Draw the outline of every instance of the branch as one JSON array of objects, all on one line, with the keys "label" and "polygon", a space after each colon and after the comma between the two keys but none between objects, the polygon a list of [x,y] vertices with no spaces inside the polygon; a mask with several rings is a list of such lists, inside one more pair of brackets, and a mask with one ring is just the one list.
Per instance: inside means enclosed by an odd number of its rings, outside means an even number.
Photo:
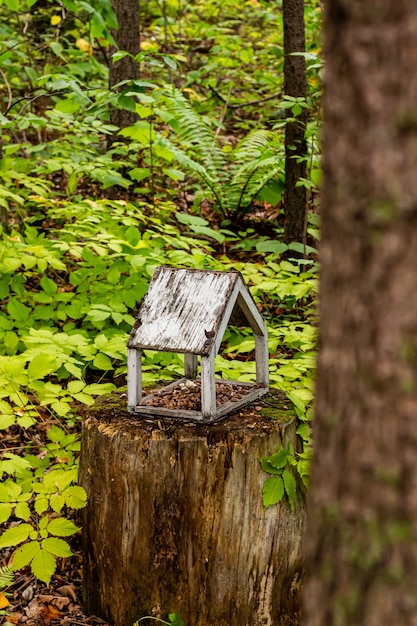
[{"label": "branch", "polygon": [[227,97],[228,98],[224,98],[213,86],[209,85],[209,88],[216,97],[217,97],[230,109],[236,110],[237,109],[248,106],[253,106],[270,100],[282,98],[283,93],[281,92],[255,100],[237,104],[229,104],[230,90]]},{"label": "branch", "polygon": [[23,97],[17,100],[6,110],[5,115],[7,115],[13,107],[14,108],[17,104],[23,101],[28,100],[21,108],[17,114],[13,117],[11,121],[16,120],[25,108],[33,102],[39,98],[47,96],[62,95],[69,92],[68,88],[67,90],[58,91],[52,92],[45,92],[32,97],[31,96]]},{"label": "branch", "polygon": [[0,74],[2,77],[5,83],[7,89],[8,95],[8,102],[6,110],[6,114],[9,111],[12,105],[12,94],[11,87],[4,72],[3,72],[0,67]]}]

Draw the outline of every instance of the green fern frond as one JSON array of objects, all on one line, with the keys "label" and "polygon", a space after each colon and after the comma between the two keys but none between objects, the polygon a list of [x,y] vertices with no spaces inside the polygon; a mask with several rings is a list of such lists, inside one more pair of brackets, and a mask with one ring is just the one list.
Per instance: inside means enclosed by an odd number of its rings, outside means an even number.
[{"label": "green fern frond", "polygon": [[177,134],[183,145],[192,149],[197,156],[199,161],[206,169],[212,179],[217,180],[219,184],[224,176],[224,172],[227,164],[225,157],[218,143],[214,132],[204,121],[178,89],[172,87],[167,94],[167,109],[172,114],[178,125]]},{"label": "green fern frond", "polygon": [[242,165],[238,170],[234,172],[233,177],[228,186],[226,194],[228,201],[228,207],[230,212],[245,214],[249,209],[254,199],[261,189],[273,178],[277,177],[284,167],[283,159],[280,155],[275,155],[270,157],[261,158],[255,161]]},{"label": "green fern frond", "polygon": [[265,187],[268,182],[277,177],[282,169],[280,165],[276,165],[275,167],[269,168],[265,171],[263,168],[255,171],[242,192],[240,202],[240,206],[239,210],[242,215],[248,211],[253,201],[259,192]]},{"label": "green fern frond", "polygon": [[266,148],[270,146],[272,140],[277,136],[271,131],[261,129],[252,132],[237,145],[233,153],[233,165],[239,167],[261,157]]},{"label": "green fern frond", "polygon": [[277,175],[283,167],[283,155],[273,153],[277,150],[273,144],[277,135],[273,131],[260,129],[251,133],[240,142],[231,155],[231,162],[222,150],[215,134],[179,90],[174,87],[165,92],[167,110],[172,115],[171,124],[175,130],[178,143],[171,142],[167,139],[161,139],[183,168],[198,175],[206,185],[222,214],[227,217],[235,217],[247,213],[255,197],[266,183]]},{"label": "green fern frond", "polygon": [[5,565],[7,566],[0,567],[0,589],[3,589],[10,586],[13,583],[14,579],[14,574],[11,566],[9,565]]},{"label": "green fern frond", "polygon": [[223,212],[225,201],[223,190],[223,183],[219,182],[218,178],[213,178],[208,170],[196,160],[191,158],[183,149],[175,145],[168,139],[160,136],[158,139],[158,143],[171,151],[179,164],[181,166],[185,169],[198,175],[203,181],[212,195],[220,210]]}]

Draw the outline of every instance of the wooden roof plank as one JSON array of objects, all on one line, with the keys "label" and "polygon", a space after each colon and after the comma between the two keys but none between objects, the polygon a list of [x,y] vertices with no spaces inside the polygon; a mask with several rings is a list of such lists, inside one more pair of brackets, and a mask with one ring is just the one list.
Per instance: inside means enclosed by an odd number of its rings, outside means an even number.
[{"label": "wooden roof plank", "polygon": [[190,270],[180,270],[163,266],[151,282],[140,309],[136,326],[129,342],[131,347],[208,355],[210,353],[214,338],[205,334],[216,330],[222,318],[235,284],[241,278],[237,272],[222,272]]}]

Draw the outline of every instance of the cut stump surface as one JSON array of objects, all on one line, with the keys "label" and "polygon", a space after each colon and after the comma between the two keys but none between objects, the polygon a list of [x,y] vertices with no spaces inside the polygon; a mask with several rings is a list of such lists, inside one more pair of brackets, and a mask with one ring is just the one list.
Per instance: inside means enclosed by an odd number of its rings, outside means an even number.
[{"label": "cut stump surface", "polygon": [[282,444],[296,446],[296,421],[288,403],[278,392],[216,424],[185,423],[180,420],[130,415],[126,409],[126,398],[115,394],[101,400],[87,410],[83,424],[80,483],[88,492],[88,504],[83,514],[84,572],[84,590],[87,609],[116,626],[130,626],[141,617],[149,615],[166,617],[168,613],[178,612],[187,626],[277,626],[298,623],[298,596],[302,567],[301,541],[304,524],[304,507],[301,492],[292,512],[287,501],[264,510],[262,504],[262,486],[268,475],[261,470],[259,458],[275,453]]}]

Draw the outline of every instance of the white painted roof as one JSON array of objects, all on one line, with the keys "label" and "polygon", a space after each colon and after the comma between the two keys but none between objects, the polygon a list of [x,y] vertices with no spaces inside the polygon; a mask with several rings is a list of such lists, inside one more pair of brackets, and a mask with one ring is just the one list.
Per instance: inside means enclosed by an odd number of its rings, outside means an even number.
[{"label": "white painted roof", "polygon": [[223,334],[225,326],[230,319],[223,320],[226,314],[230,318],[231,312],[237,300],[249,325],[257,331],[264,328],[263,321],[239,272],[234,271],[228,272],[182,269],[163,266],[156,270],[140,308],[137,321],[132,331],[128,344],[129,348],[139,348],[206,355],[210,353],[219,331]]}]

